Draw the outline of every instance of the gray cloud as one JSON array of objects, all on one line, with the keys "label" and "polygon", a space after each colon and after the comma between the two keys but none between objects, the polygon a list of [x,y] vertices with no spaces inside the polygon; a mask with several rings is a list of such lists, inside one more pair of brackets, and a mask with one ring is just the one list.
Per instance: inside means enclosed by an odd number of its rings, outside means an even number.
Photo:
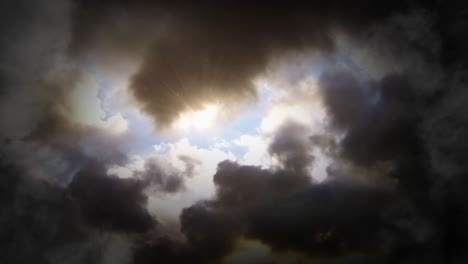
[{"label": "gray cloud", "polygon": [[144,110],[151,115],[160,127],[166,126],[177,118],[181,112],[201,109],[204,103],[219,101],[227,104],[255,96],[255,90],[252,83],[253,78],[267,69],[268,65],[289,52],[304,52],[315,49],[330,51],[334,47],[332,36],[336,31],[343,30],[354,32],[366,27],[369,23],[383,19],[391,14],[394,9],[406,9],[406,4],[392,2],[385,6],[376,5],[369,1],[359,1],[360,10],[339,5],[333,1],[323,2],[294,1],[289,3],[271,3],[266,7],[259,3],[250,3],[234,1],[225,1],[221,4],[215,1],[204,1],[196,4],[175,2],[166,4],[136,1],[131,4],[123,1],[105,1],[97,3],[80,0],[74,14],[72,44],[72,52],[83,52],[89,46],[103,46],[116,51],[115,56],[124,54],[118,50],[139,50],[133,47],[137,43],[143,47],[143,61],[138,71],[132,78],[131,89]]},{"label": "gray cloud", "polygon": [[185,173],[174,168],[171,168],[167,166],[163,166],[162,162],[161,162],[155,158],[150,158],[145,161],[144,169],[135,173],[134,177],[135,176],[141,179],[145,182],[145,185],[149,186],[153,189],[158,192],[175,193],[185,189],[184,182]]},{"label": "gray cloud", "polygon": [[308,137],[309,136],[307,128],[303,125],[297,124],[291,121],[286,121],[276,132],[273,141],[269,147],[270,154],[274,157],[278,157],[285,168],[293,170],[297,173],[307,173],[301,170],[307,169],[312,163],[314,159],[313,155],[311,153],[311,143]]},{"label": "gray cloud", "polygon": [[[466,36],[466,8],[438,3],[407,13],[420,1],[379,3],[359,0],[350,7],[338,2],[244,3],[204,1],[195,3],[149,3],[145,1],[50,1],[46,3],[21,0],[0,3],[0,123],[0,223],[1,263],[104,263],[112,261],[116,251],[133,252],[134,263],[217,263],[233,250],[241,238],[258,239],[276,252],[289,251],[328,263],[465,263],[468,237],[464,224],[468,219],[465,153],[466,121]],[[320,51],[333,56],[335,33],[343,33],[369,55],[357,63],[365,68],[375,67],[377,73],[359,76],[341,69],[326,70],[319,78],[320,91],[332,125],[325,135],[310,135],[307,128],[287,122],[274,136],[268,152],[280,161],[280,167],[263,169],[230,161],[221,162],[213,179],[216,195],[185,208],[179,218],[185,241],[163,236],[156,218],[147,211],[145,190],[156,185],[159,191],[173,193],[184,189],[184,177],[190,175],[197,161],[185,157],[179,159],[187,164],[185,172],[171,172],[156,163],[148,162],[140,179],[122,179],[107,173],[106,166],[128,163],[128,138],[109,135],[99,129],[77,125],[64,117],[67,95],[82,74],[76,66],[83,60],[92,60],[102,67],[110,67],[128,58],[142,61],[140,67],[131,80],[130,88],[143,109],[161,126],[167,125],[183,111],[201,108],[203,103],[218,100],[226,104],[256,97],[251,79],[292,52]],[[322,148],[333,160],[328,179],[321,183],[311,183],[308,167],[313,165],[314,158],[310,153],[315,148]],[[379,174],[375,185],[351,180]],[[125,242],[95,239],[102,234],[121,236]]]}]

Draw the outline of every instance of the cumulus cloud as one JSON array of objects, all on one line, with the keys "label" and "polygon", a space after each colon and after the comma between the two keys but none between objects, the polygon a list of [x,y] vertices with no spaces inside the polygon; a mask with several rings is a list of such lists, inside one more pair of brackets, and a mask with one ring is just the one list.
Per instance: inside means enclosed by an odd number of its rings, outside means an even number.
[{"label": "cumulus cloud", "polygon": [[[306,261],[313,260],[325,263],[461,263],[467,261],[466,248],[468,234],[464,225],[468,219],[465,139],[467,135],[466,95],[466,8],[438,3],[424,5],[418,1],[379,3],[358,0],[351,7],[335,1],[260,3],[203,1],[195,3],[168,3],[140,1],[49,1],[43,4],[21,0],[1,2],[0,7],[0,222],[1,263],[155,263],[220,263],[245,240],[257,241],[276,254],[296,254]],[[328,63],[309,76],[306,68],[283,83],[286,96],[275,103],[281,105],[256,135],[240,137],[234,144],[249,147],[246,156],[238,162],[228,147],[199,147],[187,139],[165,143],[151,142],[156,152],[125,178],[112,174],[107,168],[127,166],[133,153],[131,134],[122,129],[113,134],[95,115],[104,111],[92,95],[99,92],[98,84],[87,82],[84,72],[90,64],[110,71],[128,61],[139,65],[128,81],[129,89],[142,109],[152,117],[158,127],[167,126],[184,112],[202,109],[208,103],[221,103],[225,108],[256,97],[253,79],[287,60],[311,52],[320,52]],[[314,181],[314,167],[324,165],[321,155],[328,159],[327,176],[321,183]],[[160,203],[165,200],[176,214],[180,213],[178,221],[166,220]],[[181,230],[176,236],[169,229],[172,224]],[[78,101],[82,91],[91,91]],[[70,113],[83,114],[78,120]],[[282,116],[272,121],[279,112]]]},{"label": "cumulus cloud", "polygon": [[136,172],[134,176],[141,179],[146,182],[146,185],[154,186],[157,191],[172,193],[180,191],[184,188],[184,176],[188,176],[186,172],[173,169],[167,167],[169,166],[163,166],[160,161],[154,158],[150,158],[145,161],[144,170]]},{"label": "cumulus cloud", "polygon": [[362,1],[357,5],[362,6],[365,13],[330,2],[314,3],[303,1],[270,4],[266,7],[259,3],[251,3],[204,1],[198,4],[180,3],[163,4],[140,1],[131,4],[119,1],[106,1],[95,4],[80,0],[74,13],[72,44],[72,51],[81,51],[87,47],[103,46],[115,51],[114,55],[141,49],[145,49],[140,70],[133,76],[131,85],[133,93],[147,113],[151,114],[160,126],[165,126],[175,120],[182,112],[202,109],[204,104],[219,101],[227,103],[255,96],[255,91],[252,82],[256,76],[266,70],[269,64],[289,51],[303,52],[312,49],[332,50],[334,46],[332,36],[336,30],[356,30],[367,26],[370,22],[380,20],[391,14],[394,9],[406,7],[406,4],[393,2],[385,6],[378,6],[368,1]]},{"label": "cumulus cloud", "polygon": [[275,135],[269,148],[269,151],[272,156],[278,158],[284,168],[291,169],[298,173],[309,166],[312,162],[314,158],[312,154],[310,153],[311,149],[310,141],[308,137],[309,132],[305,126],[291,122],[285,122],[278,130]]},{"label": "cumulus cloud", "polygon": [[[459,172],[466,171],[458,154],[463,153],[463,144],[455,144],[464,131],[461,102],[466,99],[461,89],[458,72],[448,77],[449,88],[440,87],[432,81],[445,77],[440,72],[440,64],[434,65],[433,57],[427,57],[411,42],[411,48],[402,43],[404,51],[400,53],[394,50],[393,56],[407,58],[408,52],[418,57],[424,65],[422,72],[442,75],[424,79],[408,68],[396,72],[388,71],[376,78],[359,74],[351,69],[337,68],[327,69],[318,78],[318,84],[324,107],[329,117],[329,125],[323,135],[318,131],[303,130],[290,124],[276,131],[269,147],[270,154],[278,157],[284,167],[274,170],[242,165],[227,161],[220,163],[214,177],[216,196],[185,209],[181,216],[182,229],[189,242],[183,245],[191,250],[183,252],[205,252],[205,247],[213,247],[211,258],[201,253],[204,260],[216,262],[219,256],[232,251],[237,241],[243,238],[257,239],[275,251],[295,251],[326,263],[419,262],[430,261],[438,263],[462,260],[466,258],[461,252],[466,236],[465,232],[456,232],[466,215],[466,208],[461,204],[465,199],[462,193],[465,183]],[[293,182],[281,182],[281,175],[287,174],[287,168],[303,167],[314,159],[307,158],[313,148],[322,149],[332,160],[327,180],[319,184],[304,182],[295,186],[293,179],[300,180],[299,173],[285,177]],[[200,233],[198,226],[211,226],[205,233]],[[401,17],[397,21],[415,22]],[[436,92],[437,99],[433,92],[446,89],[443,93]],[[223,232],[212,232],[217,227]],[[418,42],[421,35],[415,35]],[[401,41],[409,41],[401,36]],[[416,24],[414,30],[420,30]]]},{"label": "cumulus cloud", "polygon": [[103,229],[107,229],[126,232],[143,232],[153,227],[156,223],[152,216],[147,212],[146,206],[147,198],[143,192],[144,185],[141,181],[130,179],[123,179],[110,175],[106,175],[103,169],[94,167],[90,165],[85,169],[78,172],[69,186],[72,198],[76,200],[86,222],[93,226]]}]

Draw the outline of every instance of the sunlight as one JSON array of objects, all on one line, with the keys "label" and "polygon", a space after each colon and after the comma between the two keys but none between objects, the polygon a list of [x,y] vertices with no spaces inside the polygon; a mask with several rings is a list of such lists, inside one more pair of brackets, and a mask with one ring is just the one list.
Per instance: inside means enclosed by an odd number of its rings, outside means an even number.
[{"label": "sunlight", "polygon": [[180,129],[186,129],[193,128],[201,130],[205,130],[211,128],[214,124],[218,115],[219,111],[219,105],[215,104],[206,104],[204,108],[201,110],[188,113],[181,114],[179,118],[176,123],[176,127]]}]

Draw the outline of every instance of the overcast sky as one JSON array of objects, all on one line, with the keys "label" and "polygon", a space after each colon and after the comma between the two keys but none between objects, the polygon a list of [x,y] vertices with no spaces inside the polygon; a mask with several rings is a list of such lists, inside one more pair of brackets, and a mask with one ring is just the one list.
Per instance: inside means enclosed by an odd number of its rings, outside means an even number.
[{"label": "overcast sky", "polygon": [[0,263],[81,264],[213,263],[217,264],[348,263],[463,263],[468,260],[468,233],[464,224],[468,221],[467,141],[468,129],[467,51],[468,9],[463,4],[434,1],[391,1],[383,3],[367,0],[344,3],[340,1],[177,1],[5,0],[0,6]]}]

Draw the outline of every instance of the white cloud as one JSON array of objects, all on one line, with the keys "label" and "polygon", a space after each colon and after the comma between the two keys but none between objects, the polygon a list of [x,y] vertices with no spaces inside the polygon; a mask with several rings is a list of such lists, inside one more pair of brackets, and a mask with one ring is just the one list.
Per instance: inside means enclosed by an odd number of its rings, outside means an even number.
[{"label": "white cloud", "polygon": [[282,79],[274,80],[276,79],[271,80],[273,87],[281,87],[276,89],[277,96],[271,100],[270,105],[265,116],[261,122],[260,127],[261,133],[268,135],[273,133],[287,120],[293,120],[314,129],[321,129],[326,118],[326,112],[322,104],[320,95],[318,89],[316,77],[308,75],[292,84],[286,84]]},{"label": "white cloud", "polygon": [[238,139],[234,140],[234,144],[247,148],[246,152],[240,160],[240,163],[246,165],[250,165],[266,167],[270,166],[270,160],[268,150],[269,143],[266,137],[262,137],[261,135],[241,135]]},{"label": "white cloud", "polygon": [[98,96],[99,90],[100,88],[98,84],[91,76],[85,75],[80,81],[70,95],[69,100],[69,117],[71,120],[80,124],[92,126],[105,129],[113,133],[122,133],[128,130],[128,121],[118,112],[108,116],[102,108],[103,103]]},{"label": "white cloud", "polygon": [[[215,139],[210,147],[200,147],[188,138],[188,133],[199,133],[198,129],[189,128],[196,120],[181,124],[183,129],[169,131],[170,135],[166,135],[162,131],[146,136],[152,138],[144,140],[151,142],[156,138],[168,141],[153,145],[153,153],[140,154],[132,158],[131,162],[125,166],[111,166],[108,171],[122,177],[133,177],[134,172],[142,169],[147,158],[156,157],[169,167],[184,171],[187,165],[180,157],[187,156],[199,161],[193,167],[193,176],[185,179],[186,190],[172,194],[166,194],[150,193],[148,208],[163,222],[172,222],[178,219],[181,210],[201,199],[212,197],[215,193],[213,179],[218,163],[226,159],[237,160],[240,164],[259,166],[266,168],[277,165],[277,161],[269,155],[268,148],[275,133],[287,120],[293,120],[307,126],[312,133],[324,133],[326,124],[326,112],[322,104],[318,89],[316,75],[304,74],[292,82],[282,74],[274,74],[267,78],[257,81],[260,99],[257,106],[253,106],[257,114],[264,114],[263,119],[256,124],[250,124],[256,128],[256,133],[246,132],[242,135],[242,131],[233,138],[216,137],[224,133],[221,126],[225,124],[222,117],[229,116],[231,109],[221,109],[214,128],[204,131],[202,136],[212,135]],[[140,115],[131,117],[128,113],[137,105],[129,98],[127,102],[114,107],[113,113],[123,113],[123,117],[118,115],[114,121],[118,127],[120,117],[129,119],[131,130],[136,128],[131,125],[139,121]],[[317,158],[310,170],[312,176],[320,180],[324,179],[329,162],[324,155],[315,152]],[[97,91],[89,88],[93,97],[85,93],[81,100],[91,100],[96,108],[87,109],[81,113],[86,115],[86,111],[93,111],[95,117],[104,114],[95,95]],[[240,157],[236,157],[232,150],[239,147],[244,148],[246,152]],[[151,124],[151,119],[146,114],[140,113],[145,119],[140,123]],[[195,118],[214,119],[210,109],[208,117],[201,115]],[[117,89],[120,95],[128,96],[125,88]],[[112,92],[107,96],[122,98]],[[244,128],[252,132],[253,127]],[[77,105],[87,105],[81,103]]]},{"label": "white cloud", "polygon": [[124,166],[119,165],[115,164],[108,167],[107,172],[109,174],[115,175],[121,178],[129,178],[133,177],[135,172],[143,170],[144,168],[145,159],[142,156],[138,155],[132,155],[130,158],[128,163]]},{"label": "white cloud", "polygon": [[186,177],[185,182],[186,189],[185,191],[169,195],[161,195],[155,194],[150,196],[148,208],[157,214],[158,219],[164,222],[170,222],[178,219],[180,213],[183,208],[191,205],[197,201],[202,199],[206,199],[213,196],[215,192],[215,187],[213,183],[213,175],[215,174],[218,163],[227,159],[236,161],[236,157],[233,153],[225,151],[215,147],[202,148],[195,145],[186,138],[183,138],[175,142],[162,143],[154,146],[155,156],[166,161],[168,165],[173,167],[182,171],[186,169],[186,163],[179,158],[182,156],[187,156],[199,161],[195,165],[192,177]]},{"label": "white cloud", "polygon": [[[183,156],[188,156],[200,161],[200,164],[195,165],[194,175],[187,183],[189,189],[194,192],[206,197],[212,195],[214,192],[214,188],[212,180],[213,175],[215,174],[218,163],[227,159],[236,160],[236,156],[232,152],[227,152],[215,147],[203,148],[197,146],[193,144],[187,138],[183,138],[173,143],[164,143],[154,146],[155,150],[159,151],[160,155],[166,156],[171,164],[175,167],[182,170],[185,169],[186,164],[178,157]],[[160,153],[162,149],[164,152]]]},{"label": "white cloud", "polygon": [[216,141],[213,146],[214,148],[219,149],[227,149],[231,147],[233,145],[228,141],[224,140],[226,139],[221,139],[217,141]]}]

